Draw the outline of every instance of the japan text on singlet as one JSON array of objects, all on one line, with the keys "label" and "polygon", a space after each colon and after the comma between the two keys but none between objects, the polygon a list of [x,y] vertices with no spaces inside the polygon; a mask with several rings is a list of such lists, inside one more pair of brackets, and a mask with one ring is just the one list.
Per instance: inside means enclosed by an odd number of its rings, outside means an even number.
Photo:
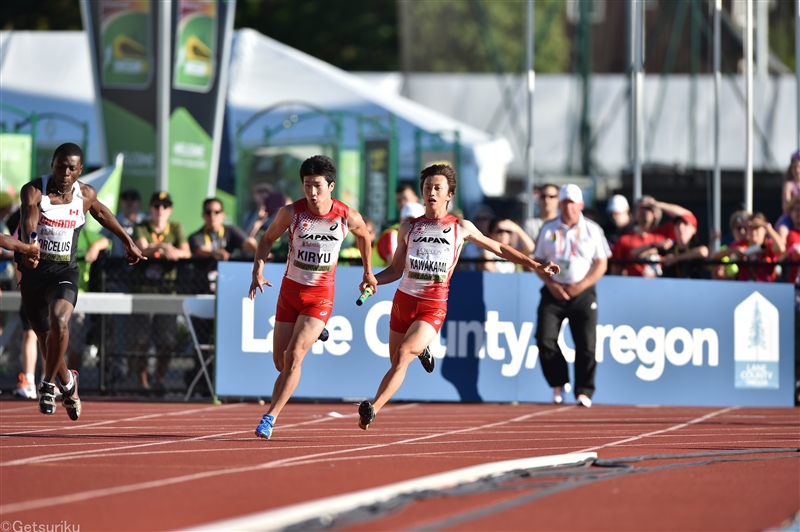
[{"label": "japan text on singlet", "polygon": [[46,192],[48,183],[51,178],[50,174],[42,177],[42,197],[40,205],[40,213],[36,230],[38,234],[40,250],[40,269],[47,261],[64,266],[77,267],[77,253],[79,233],[86,220],[84,209],[84,199],[78,181],[72,185],[72,201],[68,204],[54,205]]},{"label": "japan text on singlet", "polygon": [[335,272],[342,243],[348,232],[349,207],[334,198],[330,213],[320,216],[315,215],[309,211],[306,198],[294,202],[294,215],[289,228],[289,251],[285,276],[292,280],[305,285],[316,286],[333,285]]},{"label": "japan text on singlet", "polygon": [[404,273],[397,290],[422,299],[435,300],[447,300],[450,278],[463,246],[463,240],[460,233],[460,219],[448,213],[445,217],[437,219],[429,219],[423,216],[410,221],[410,227],[406,237],[407,253]]}]

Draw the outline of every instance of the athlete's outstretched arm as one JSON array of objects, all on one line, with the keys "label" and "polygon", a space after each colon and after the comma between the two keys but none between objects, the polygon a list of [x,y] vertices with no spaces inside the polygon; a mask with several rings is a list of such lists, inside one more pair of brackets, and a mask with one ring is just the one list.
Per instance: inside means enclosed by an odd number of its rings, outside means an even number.
[{"label": "athlete's outstretched arm", "polygon": [[[38,221],[40,213],[40,209],[39,205],[42,199],[41,184],[41,178],[38,178],[23,186],[20,193],[21,203],[21,212],[19,236],[20,240],[25,243],[29,242],[31,233],[37,230]],[[25,266],[32,269],[38,267],[38,260],[26,255],[23,259]]]},{"label": "athlete's outstretched arm", "polygon": [[262,274],[264,265],[270,254],[273,245],[290,226],[294,213],[294,206],[291,204],[281,208],[259,241],[254,259],[251,285],[248,296],[251,300],[255,298],[257,289],[264,293],[263,285],[273,286],[270,282],[265,279]]},{"label": "athlete's outstretched arm", "polygon": [[40,251],[38,243],[34,244],[33,243],[29,244],[24,243],[10,236],[4,234],[0,234],[0,247],[12,251],[20,252],[27,257],[34,260],[38,260],[40,255]]},{"label": "athlete's outstretched arm", "polygon": [[364,271],[362,282],[360,288],[362,293],[369,287],[373,294],[377,292],[377,282],[373,274],[371,266],[372,244],[371,238],[366,226],[361,215],[352,208],[349,212],[348,225],[351,232],[356,238],[358,248],[361,254]]},{"label": "athlete's outstretched arm", "polygon": [[142,260],[148,260],[144,256],[139,248],[107,207],[97,199],[96,190],[91,186],[79,182],[84,199],[84,209],[89,211],[91,214],[102,226],[110,231],[122,241],[126,251],[126,258],[130,264],[134,264]]},{"label": "athlete's outstretched arm", "polygon": [[489,238],[484,235],[468,220],[462,220],[460,229],[465,236],[465,239],[494,254],[509,261],[532,269],[537,272],[551,276],[560,272],[559,266],[552,262],[545,264],[540,263],[521,253],[512,247]]},{"label": "athlete's outstretched arm", "polygon": [[404,222],[400,227],[398,231],[397,240],[398,244],[392,260],[388,267],[383,270],[376,275],[376,279],[379,285],[392,283],[400,278],[404,272],[407,252],[407,246],[406,239],[410,226],[409,222]]}]

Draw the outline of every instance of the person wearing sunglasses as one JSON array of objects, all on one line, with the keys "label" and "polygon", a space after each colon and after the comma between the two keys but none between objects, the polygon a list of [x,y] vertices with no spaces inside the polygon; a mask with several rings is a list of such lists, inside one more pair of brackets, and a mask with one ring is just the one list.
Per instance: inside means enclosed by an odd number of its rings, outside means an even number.
[{"label": "person wearing sunglasses", "polygon": [[[176,286],[178,271],[176,261],[190,257],[191,253],[183,226],[178,222],[170,220],[173,202],[167,191],[155,191],[149,201],[150,220],[134,227],[134,239],[144,255],[150,259],[143,271],[135,276],[136,281],[133,290],[140,293],[158,293],[167,294],[176,293]],[[163,379],[176,343],[177,327],[175,315],[155,314],[135,314],[130,317],[131,322],[132,344],[136,352],[145,353],[154,351],[158,355],[154,378],[155,382],[151,384],[147,366],[147,355],[137,358],[137,368],[142,388],[150,390],[159,395],[165,391]]]},{"label": "person wearing sunglasses", "polygon": [[539,190],[538,198],[539,208],[539,216],[525,221],[523,225],[525,231],[534,243],[536,242],[540,231],[545,222],[555,219],[559,213],[558,209],[559,203],[558,198],[559,188],[552,184],[543,184]]},{"label": "person wearing sunglasses", "polygon": [[[496,241],[514,248],[524,255],[530,256],[534,249],[534,243],[527,233],[517,224],[508,218],[499,217],[491,220],[488,227],[487,236]],[[486,261],[476,265],[478,270],[500,273],[514,273],[518,271],[522,271],[522,266],[513,263],[504,259],[500,259],[493,253],[483,250],[483,257]]]},{"label": "person wearing sunglasses", "polygon": [[247,253],[254,254],[257,247],[257,241],[235,225],[223,224],[226,217],[221,200],[216,197],[204,200],[202,212],[204,224],[198,231],[189,236],[189,245],[192,255],[196,257],[210,257],[220,261],[226,261],[237,254]]}]

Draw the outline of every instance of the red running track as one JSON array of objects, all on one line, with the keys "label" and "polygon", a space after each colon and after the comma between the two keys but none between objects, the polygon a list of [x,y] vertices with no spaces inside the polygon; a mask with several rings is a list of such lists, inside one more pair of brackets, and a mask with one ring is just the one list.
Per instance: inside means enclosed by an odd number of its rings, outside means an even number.
[{"label": "red running track", "polygon": [[[357,429],[356,405],[291,403],[283,412],[271,441],[254,438],[253,432],[265,407],[242,403],[211,405],[102,402],[88,399],[79,422],[71,422],[61,406],[53,417],[40,415],[34,402],[0,401],[0,532],[31,524],[61,526],[61,530],[162,530],[194,528],[246,515],[491,462],[578,452],[596,452],[601,463],[566,472],[546,471],[485,486],[405,501],[390,511],[345,518],[333,523],[340,530],[760,530],[791,523],[800,509],[800,410],[788,408],[594,406],[590,409],[554,405],[442,404],[396,403],[385,407],[367,432]],[[622,457],[646,457],[639,462],[615,462]]]}]

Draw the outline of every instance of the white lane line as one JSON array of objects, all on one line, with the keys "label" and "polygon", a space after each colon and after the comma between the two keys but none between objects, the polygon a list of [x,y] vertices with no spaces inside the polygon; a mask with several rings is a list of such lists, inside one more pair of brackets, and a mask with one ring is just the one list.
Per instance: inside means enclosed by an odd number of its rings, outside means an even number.
[{"label": "white lane line", "polygon": [[183,410],[146,415],[130,418],[122,418],[86,424],[66,424],[44,429],[25,431],[16,431],[0,434],[0,438],[30,434],[58,431],[66,429],[82,429],[96,427],[115,423],[136,421],[168,416],[180,416],[195,413],[205,412],[211,410],[218,411],[224,409],[234,408],[243,405],[243,403],[236,403],[225,405],[216,405],[202,408],[187,410]]},{"label": "white lane line", "polygon": [[677,430],[699,423],[716,416],[721,415],[739,408],[738,406],[733,406],[718,410],[686,422],[682,423],[660,430],[642,434],[625,439],[585,449],[577,452],[587,452],[596,451],[605,448],[620,445],[645,438],[650,436],[654,436]]},{"label": "white lane line", "polygon": [[574,405],[538,412],[516,417],[512,419],[469,428],[439,433],[387,443],[367,445],[349,449],[339,450],[289,458],[240,467],[222,469],[150,481],[93,490],[52,497],[0,505],[0,515],[4,514],[78,502],[107,496],[127,493],[206,479],[219,476],[243,473],[251,473],[255,471],[291,466],[298,462],[319,458],[398,445],[455,434],[489,429],[511,423],[520,422],[530,418],[574,409]]},{"label": "white lane line", "polygon": [[578,464],[598,458],[596,453],[575,453],[504,461],[478,465],[444,473],[436,474],[369,489],[252,514],[247,516],[216,522],[201,526],[194,526],[187,530],[199,531],[258,530],[277,530],[321,516],[332,516],[364,506],[386,501],[398,496],[428,490],[443,489],[483,478],[497,476],[511,471]]},{"label": "white lane line", "polygon": [[[219,433],[184,439],[150,442],[132,445],[128,445],[80,451],[76,451],[46,455],[8,461],[0,463],[0,467],[44,463],[86,458],[93,458],[98,456],[113,456],[118,454],[116,451],[130,449],[192,442],[239,434],[253,434],[252,430],[243,431],[239,430],[238,431]],[[321,418],[284,426],[285,427],[294,427],[303,425],[314,424],[331,420],[332,418]],[[124,455],[129,453],[119,453],[119,454]],[[108,453],[102,455],[99,453]]]}]

